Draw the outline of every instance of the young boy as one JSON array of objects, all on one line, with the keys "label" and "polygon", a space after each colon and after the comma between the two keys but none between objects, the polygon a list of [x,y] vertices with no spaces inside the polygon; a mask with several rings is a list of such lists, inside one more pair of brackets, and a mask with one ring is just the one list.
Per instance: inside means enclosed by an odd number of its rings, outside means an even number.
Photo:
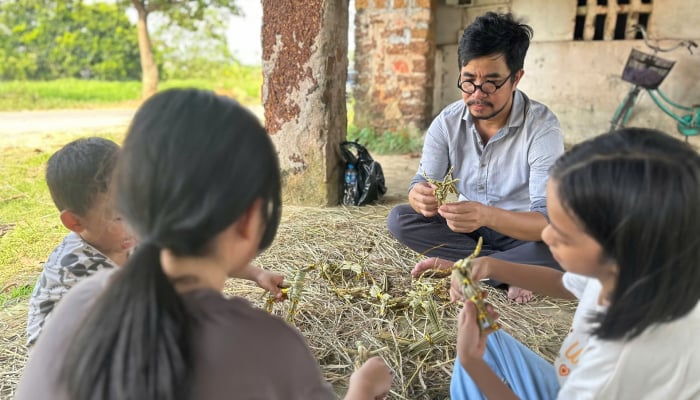
[{"label": "young boy", "polygon": [[121,218],[112,208],[112,202],[108,194],[110,179],[119,148],[115,142],[97,137],[91,137],[76,140],[66,145],[51,156],[47,163],[46,179],[52,198],[59,211],[62,224],[71,231],[53,251],[44,265],[30,299],[27,328],[27,347],[32,346],[38,338],[47,317],[57,303],[72,286],[103,268],[112,268],[125,264],[129,251],[136,242],[125,226]]}]

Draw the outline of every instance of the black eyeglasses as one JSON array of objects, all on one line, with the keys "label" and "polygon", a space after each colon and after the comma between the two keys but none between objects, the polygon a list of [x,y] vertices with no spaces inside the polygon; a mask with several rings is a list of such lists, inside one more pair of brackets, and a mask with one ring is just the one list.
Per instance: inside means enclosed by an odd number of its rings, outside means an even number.
[{"label": "black eyeglasses", "polygon": [[505,85],[508,80],[512,77],[513,73],[510,73],[499,85],[492,81],[486,81],[480,85],[476,85],[473,81],[461,81],[461,75],[458,79],[457,85],[459,89],[463,92],[467,94],[473,94],[478,88],[485,94],[492,94]]}]

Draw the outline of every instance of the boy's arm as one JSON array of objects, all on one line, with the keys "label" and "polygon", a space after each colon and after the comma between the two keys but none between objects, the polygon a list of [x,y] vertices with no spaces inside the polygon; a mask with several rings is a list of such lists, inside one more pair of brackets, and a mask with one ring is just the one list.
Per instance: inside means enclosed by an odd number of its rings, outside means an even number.
[{"label": "boy's arm", "polygon": [[53,310],[57,303],[67,292],[70,287],[63,283],[58,268],[54,265],[47,262],[38,278],[29,301],[29,305],[27,323],[27,346],[32,346],[38,338],[44,325],[46,318]]},{"label": "boy's arm", "polygon": [[[552,268],[540,266],[521,264],[500,260],[488,256],[475,258],[472,262],[472,279],[477,281],[483,279],[488,278],[514,286],[529,290],[539,294],[557,298],[573,300],[577,298],[568,290],[564,286],[562,280],[563,272]],[[456,283],[459,288],[461,292],[461,283]]]},{"label": "boy's arm", "polygon": [[281,299],[282,294],[280,289],[284,281],[284,276],[280,274],[265,270],[252,264],[248,264],[247,266],[239,270],[234,274],[229,277],[249,280],[255,282],[260,287],[270,292],[276,298]]}]

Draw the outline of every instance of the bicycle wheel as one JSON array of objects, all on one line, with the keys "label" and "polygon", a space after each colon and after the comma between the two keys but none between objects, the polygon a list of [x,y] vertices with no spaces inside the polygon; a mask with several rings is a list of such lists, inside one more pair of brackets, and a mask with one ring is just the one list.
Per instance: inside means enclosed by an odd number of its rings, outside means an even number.
[{"label": "bicycle wheel", "polygon": [[618,107],[615,112],[611,121],[610,132],[611,132],[625,126],[629,119],[633,108],[639,95],[640,91],[640,87],[635,85],[628,93],[622,103]]}]

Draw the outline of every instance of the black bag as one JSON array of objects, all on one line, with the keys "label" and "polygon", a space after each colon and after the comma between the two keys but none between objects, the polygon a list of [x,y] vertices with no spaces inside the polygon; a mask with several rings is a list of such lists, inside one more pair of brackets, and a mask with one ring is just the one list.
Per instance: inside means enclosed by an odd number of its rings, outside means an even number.
[{"label": "black bag", "polygon": [[373,159],[365,147],[356,142],[345,141],[340,144],[341,151],[346,163],[351,163],[355,165],[358,172],[358,185],[359,195],[355,205],[359,206],[371,203],[381,198],[387,192],[383,171],[381,165]]}]

